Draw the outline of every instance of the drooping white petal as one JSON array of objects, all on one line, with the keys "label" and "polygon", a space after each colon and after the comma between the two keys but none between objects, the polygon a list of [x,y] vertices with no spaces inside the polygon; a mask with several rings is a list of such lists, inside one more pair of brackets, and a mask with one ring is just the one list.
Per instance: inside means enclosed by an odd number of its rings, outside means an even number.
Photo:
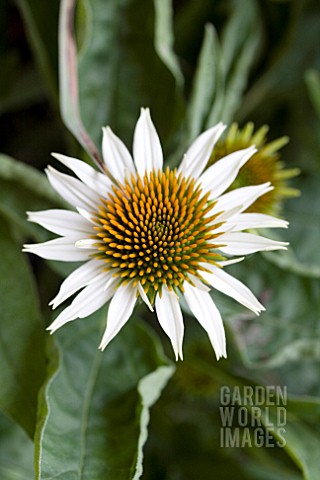
[{"label": "drooping white petal", "polygon": [[156,295],[155,306],[158,319],[161,326],[170,339],[175,355],[177,361],[179,357],[183,360],[182,343],[183,343],[184,327],[183,319],[178,297],[175,293],[170,291],[164,284],[163,286],[161,299],[159,293]]},{"label": "drooping white petal", "polygon": [[94,232],[90,223],[77,213],[69,210],[51,209],[53,210],[48,210],[36,212],[27,212],[28,216],[28,220],[38,224],[50,231],[62,236],[73,236],[78,234],[91,236]]},{"label": "drooping white petal", "polygon": [[153,312],[154,310],[143,288],[140,282],[138,282],[138,290],[140,295],[142,299],[146,304],[151,311]]},{"label": "drooping white petal", "polygon": [[208,292],[202,291],[185,281],[184,284],[184,296],[189,307],[193,314],[199,322],[201,326],[205,329],[208,335],[215,352],[217,359],[221,357],[226,357],[226,344],[225,333],[223,324],[220,313]]},{"label": "drooping white petal", "polygon": [[104,161],[108,169],[114,178],[123,184],[125,178],[128,173],[135,174],[135,168],[132,157],[124,143],[113,133],[110,127],[105,127],[107,128],[103,128],[103,132],[102,151]]},{"label": "drooping white petal", "polygon": [[241,206],[241,211],[245,210],[258,198],[266,193],[274,189],[270,184],[270,182],[265,183],[260,185],[254,186],[243,187],[233,190],[222,195],[217,201],[210,213],[212,214],[224,211],[228,211],[238,206]]},{"label": "drooping white petal", "polygon": [[272,240],[268,238],[257,235],[247,233],[239,232],[232,233],[227,233],[220,236],[216,239],[217,244],[224,244],[225,246],[219,248],[222,252],[231,255],[245,255],[253,253],[260,251],[267,251],[283,249],[285,250],[288,243]]},{"label": "drooping white petal", "polygon": [[133,153],[135,165],[140,176],[144,176],[144,174],[149,172],[154,169],[155,170],[162,169],[163,163],[163,156],[161,144],[156,130],[151,119],[149,108],[145,109],[141,109],[141,113],[135,128],[133,143]]},{"label": "drooping white petal", "polygon": [[48,166],[46,173],[52,186],[59,194],[59,195],[71,205],[77,208],[78,207],[86,209],[86,210],[95,212],[97,210],[97,206],[100,202],[99,195],[86,185],[75,178],[57,171],[52,166]]},{"label": "drooping white petal", "polygon": [[202,275],[207,282],[214,288],[227,295],[231,297],[258,315],[260,312],[266,310],[263,306],[256,298],[249,288],[240,281],[229,274],[222,269],[217,267],[209,264],[205,266],[213,273],[202,272]]},{"label": "drooping white petal", "polygon": [[53,306],[51,307],[54,309],[72,295],[82,288],[99,279],[104,276],[106,283],[112,276],[112,271],[105,272],[103,269],[105,264],[99,260],[94,258],[79,267],[75,270],[65,279],[61,285],[58,293],[54,299],[48,304]]},{"label": "drooping white petal", "polygon": [[43,243],[35,244],[24,245],[23,251],[26,252],[35,254],[45,259],[50,260],[54,260],[71,262],[76,261],[83,261],[88,260],[90,255],[95,249],[80,249],[75,246],[75,244],[79,239],[79,237],[63,237],[52,240]]},{"label": "drooping white petal", "polygon": [[248,148],[234,152],[222,158],[209,167],[199,178],[201,185],[205,192],[210,191],[209,200],[215,199],[223,193],[233,182],[236,178],[240,169],[258,149],[252,146]]},{"label": "drooping white petal", "polygon": [[284,220],[268,215],[259,213],[241,213],[243,214],[235,215],[228,223],[233,225],[233,231],[240,231],[249,229],[262,228],[288,228],[288,222]]},{"label": "drooping white petal", "polygon": [[181,164],[178,169],[178,173],[181,173],[185,176],[192,176],[197,179],[201,174],[207,164],[215,144],[227,126],[220,123],[202,133],[191,145],[187,151]]},{"label": "drooping white petal", "polygon": [[102,351],[117,334],[129,319],[133,311],[136,302],[137,294],[137,287],[134,288],[131,283],[124,286],[120,286],[116,291],[109,306],[106,329],[99,347]]},{"label": "drooping white petal", "polygon": [[107,291],[105,288],[106,279],[100,276],[99,280],[92,283],[86,287],[76,296],[71,305],[63,310],[48,328],[48,330],[52,333],[65,324],[78,318],[84,318],[92,314],[100,308],[110,299],[114,292],[116,281],[114,281]]},{"label": "drooping white petal", "polygon": [[96,192],[101,196],[106,197],[112,186],[111,180],[105,175],[93,168],[89,165],[83,161],[79,160],[75,158],[56,153],[52,153],[52,156],[62,163],[68,168],[75,173],[78,178],[95,192]]}]

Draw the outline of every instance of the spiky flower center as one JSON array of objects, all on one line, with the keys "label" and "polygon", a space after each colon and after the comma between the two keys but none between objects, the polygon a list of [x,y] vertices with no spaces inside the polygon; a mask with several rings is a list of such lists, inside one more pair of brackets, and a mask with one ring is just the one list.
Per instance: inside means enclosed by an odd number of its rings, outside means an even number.
[{"label": "spiky flower center", "polygon": [[114,269],[121,283],[132,281],[135,286],[139,281],[152,301],[156,292],[161,290],[164,283],[170,289],[183,291],[183,280],[192,282],[190,275],[199,276],[198,270],[203,270],[201,263],[213,263],[221,257],[215,250],[220,246],[213,240],[222,233],[215,234],[213,230],[222,224],[211,225],[217,216],[209,214],[215,202],[208,201],[209,194],[203,194],[201,186],[191,177],[187,178],[168,168],[164,171],[153,171],[143,177],[133,175],[122,184],[114,187],[107,199],[103,199],[95,218],[97,235],[99,240],[97,256],[105,262],[107,269]]}]

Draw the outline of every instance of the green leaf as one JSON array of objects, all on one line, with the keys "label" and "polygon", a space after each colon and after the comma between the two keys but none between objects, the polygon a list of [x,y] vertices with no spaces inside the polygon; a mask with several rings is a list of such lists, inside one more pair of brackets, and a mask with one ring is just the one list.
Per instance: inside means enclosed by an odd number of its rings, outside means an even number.
[{"label": "green leaf", "polygon": [[281,270],[256,254],[246,260],[244,265],[228,269],[234,276],[240,279],[253,290],[255,294],[260,295],[260,299],[267,309],[257,317],[250,313],[231,318],[226,317],[229,326],[232,330],[244,363],[249,368],[269,369],[306,359],[315,361],[319,359],[319,339],[318,312],[320,308],[320,286],[318,281],[312,278],[299,276],[285,270]]},{"label": "green leaf", "polygon": [[221,53],[219,44],[215,30],[213,26],[208,24],[205,29],[205,34],[199,58],[192,91],[191,97],[187,114],[187,128],[189,140],[193,140],[201,131],[206,120],[212,104],[214,100],[219,102],[219,96],[222,97],[223,81],[223,72],[221,62]]},{"label": "green leaf", "polygon": [[[303,263],[312,270],[316,266],[320,269],[320,254],[319,250],[316,246],[320,237],[320,203],[319,186],[320,176],[318,172],[314,172],[312,176],[305,178],[301,184],[301,197],[291,200],[288,204],[285,214],[290,223],[290,227],[286,236],[298,260]],[[298,189],[299,184],[297,180]]]},{"label": "green leaf", "polygon": [[155,12],[155,48],[159,56],[163,62],[171,72],[175,78],[176,82],[179,87],[183,87],[184,80],[182,72],[180,68],[179,62],[173,48],[174,43],[173,26],[173,13],[172,0],[154,0]]},{"label": "green leaf", "polygon": [[[185,359],[177,365],[176,374],[154,408],[150,432],[151,438],[157,437],[147,445],[146,450],[146,478],[153,478],[153,472],[161,472],[162,478],[174,478],[175,472],[179,472],[180,478],[191,480],[198,478],[210,478],[214,475],[218,478],[252,480],[277,480],[281,478],[289,480],[302,480],[298,468],[288,459],[287,452],[282,448],[260,448],[255,445],[249,410],[248,426],[252,443],[249,448],[221,448],[221,435],[222,419],[220,411],[221,403],[221,387],[229,386],[232,392],[233,387],[252,386],[256,384],[252,380],[252,372],[245,369],[229,349],[229,355],[227,360],[216,362],[211,347],[201,333],[185,344]],[[263,377],[260,371],[257,379],[271,385],[272,379]],[[265,405],[259,405],[263,413]],[[264,388],[260,385],[260,392]],[[235,421],[235,427],[239,426]]]},{"label": "green leaf", "polygon": [[280,236],[291,244],[287,252],[269,252],[263,256],[282,269],[305,276],[316,278],[320,278],[320,252],[316,245],[318,244],[320,236],[320,203],[319,188],[320,176],[318,172],[314,172],[312,176],[300,179],[296,181],[302,193],[301,197],[291,200],[286,207],[284,215],[286,219],[290,222],[289,228]]},{"label": "green leaf", "polygon": [[[103,168],[102,160],[96,146],[87,131],[82,121],[80,110],[78,77],[77,54],[76,40],[73,27],[76,5],[76,0],[62,0],[59,25],[59,39],[60,67],[59,71],[60,87],[60,107],[62,118],[65,124],[94,162]],[[81,2],[81,7],[78,11],[78,23],[81,25],[79,38],[85,29],[82,27],[84,14]]]},{"label": "green leaf", "polygon": [[2,414],[0,414],[0,476],[2,480],[25,480],[34,478],[33,457],[33,443],[19,426]]},{"label": "green leaf", "polygon": [[153,3],[139,0],[89,0],[85,3],[87,14],[87,34],[79,58],[79,85],[81,116],[90,136],[98,146],[101,141],[101,126],[109,124],[122,139],[129,145],[132,139],[133,129],[141,107],[150,107],[153,119],[164,144],[180,117],[181,105],[181,95],[177,83],[177,63],[173,61],[173,54],[170,45],[173,41],[167,36],[165,50],[161,50],[161,59],[158,53],[160,48],[159,41],[165,29],[169,31],[169,22],[163,20],[167,5],[163,5],[155,11]]},{"label": "green leaf", "polygon": [[21,252],[20,247],[16,246],[10,233],[8,223],[2,219],[0,225],[0,248],[3,253],[0,265],[0,275],[2,282],[0,293],[1,316],[0,357],[0,374],[1,378],[0,401],[0,408],[21,425],[31,437],[33,436],[36,417],[38,391],[43,381],[45,372],[45,362],[43,324],[36,297],[36,293],[32,276],[27,264],[26,258]]},{"label": "green leaf", "polygon": [[53,337],[57,344],[51,355],[52,364],[49,370],[49,377],[42,393],[42,403],[39,413],[39,421],[36,439],[36,457],[37,479],[45,479],[60,478],[64,480],[102,478],[106,480],[139,479],[142,469],[142,448],[147,435],[148,412],[151,405],[155,402],[166,382],[173,373],[173,366],[169,365],[163,358],[156,341],[145,328],[131,319],[104,352],[98,351],[103,317],[100,312],[84,320],[79,320],[65,326]]},{"label": "green leaf", "polygon": [[[320,429],[318,427],[320,419],[320,400],[289,399],[287,406],[285,407],[287,420],[283,437],[286,443],[284,447],[297,465],[301,468],[305,480],[318,480],[319,474]],[[266,418],[262,414],[262,421],[267,424],[267,428],[278,439],[277,428],[272,427],[268,427],[268,423],[271,421],[275,427],[277,426],[277,419],[274,412],[269,414],[266,423]],[[306,409],[310,418],[306,421],[304,417]],[[269,407],[271,412],[275,409]]]}]

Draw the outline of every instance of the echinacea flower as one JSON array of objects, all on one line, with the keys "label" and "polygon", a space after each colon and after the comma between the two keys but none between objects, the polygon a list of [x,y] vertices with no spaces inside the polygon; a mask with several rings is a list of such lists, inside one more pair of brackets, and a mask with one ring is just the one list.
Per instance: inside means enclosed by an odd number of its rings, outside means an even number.
[{"label": "echinacea flower", "polygon": [[254,145],[257,150],[240,170],[237,177],[229,187],[228,191],[238,188],[253,185],[257,185],[269,181],[275,188],[259,198],[248,207],[247,212],[264,213],[273,215],[277,215],[281,210],[283,202],[286,198],[295,197],[300,194],[299,190],[288,186],[288,180],[296,176],[301,172],[296,168],[287,169],[281,159],[279,150],[288,143],[289,139],[286,136],[278,138],[270,142],[267,141],[268,126],[264,125],[257,130],[255,130],[253,122],[249,122],[242,129],[234,122],[227,131],[223,138],[219,140],[209,159],[207,168],[225,156],[231,153],[248,147]]},{"label": "echinacea flower", "polygon": [[105,331],[100,346],[103,350],[130,318],[139,297],[151,310],[155,309],[160,325],[171,340],[176,359],[183,357],[182,349],[184,329],[183,319],[178,296],[183,295],[191,311],[208,335],[218,359],[226,356],[225,334],[221,316],[209,292],[210,286],[231,297],[257,314],[265,309],[247,287],[224,270],[226,265],[242,260],[241,256],[264,250],[285,249],[286,244],[244,231],[253,228],[287,227],[287,222],[264,214],[242,213],[257,199],[273,189],[270,183],[240,188],[228,193],[224,193],[236,178],[239,170],[257,150],[253,146],[233,153],[218,161],[203,173],[215,144],[225,128],[221,123],[204,132],[192,143],[178,169],[163,169],[163,154],[159,138],[150,116],[149,109],[142,109],[134,132],[133,158],[124,144],[108,127],[103,129],[102,151],[107,172],[99,172],[82,161],[59,154],[52,155],[74,173],[76,177],[62,173],[49,166],[46,173],[53,187],[74,210],[51,210],[27,213],[30,221],[37,223],[61,237],[41,244],[26,245],[24,250],[50,260],[85,262],[64,280],[57,295],[51,303],[54,309],[75,293],[80,291],[69,306],[60,313],[48,329],[53,332],[69,321],[86,317],[110,301]]}]

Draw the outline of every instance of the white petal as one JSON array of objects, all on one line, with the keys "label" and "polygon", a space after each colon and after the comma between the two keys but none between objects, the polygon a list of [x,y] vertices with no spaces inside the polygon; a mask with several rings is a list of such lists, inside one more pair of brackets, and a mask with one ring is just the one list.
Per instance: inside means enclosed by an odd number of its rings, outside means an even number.
[{"label": "white petal", "polygon": [[106,165],[111,174],[114,178],[122,183],[128,173],[136,174],[134,165],[133,160],[127,148],[123,142],[113,133],[110,127],[105,127],[107,128],[103,128],[103,135],[102,148],[103,158]]},{"label": "white petal", "polygon": [[[233,259],[221,261],[217,262],[218,264],[222,266],[226,266],[241,262],[242,261],[246,258],[244,257],[238,257]],[[207,266],[205,263],[204,266]]]},{"label": "white petal", "polygon": [[79,239],[81,240],[77,240],[77,241],[75,244],[76,247],[82,249],[93,249],[96,247],[97,243],[104,243],[99,241],[98,241],[95,239]]},{"label": "white petal", "polygon": [[192,176],[195,178],[199,177],[207,164],[215,144],[227,126],[220,123],[202,133],[191,145],[187,151],[181,164],[178,169],[178,173],[181,173],[185,176]]},{"label": "white petal", "polygon": [[106,197],[109,191],[111,191],[112,183],[110,179],[106,175],[99,172],[93,168],[83,161],[57,153],[52,153],[52,156],[66,166],[77,175],[78,178],[95,192],[96,192],[101,196]]},{"label": "white petal", "polygon": [[212,214],[217,213],[223,211],[227,211],[232,209],[238,206],[241,206],[241,211],[245,210],[258,198],[271,190],[275,187],[270,186],[270,182],[268,182],[263,184],[255,186],[242,187],[231,191],[224,194],[218,199],[216,204],[213,208],[210,213]]},{"label": "white petal", "polygon": [[110,299],[114,292],[115,288],[115,281],[108,291],[105,290],[105,278],[99,278],[99,280],[90,284],[79,293],[70,305],[61,312],[55,320],[47,329],[52,333],[65,324],[78,318],[85,318],[100,308]]},{"label": "white petal", "polygon": [[137,294],[137,288],[132,287],[131,283],[124,286],[120,286],[116,291],[111,302],[110,303],[107,318],[107,326],[100,345],[99,347],[102,351],[108,344],[118,333],[128,320],[132,313],[136,302]]},{"label": "white petal", "polygon": [[210,191],[209,201],[216,198],[222,194],[233,182],[236,178],[240,169],[258,149],[252,146],[246,149],[234,152],[224,157],[212,165],[203,173],[199,179],[204,190],[205,191]]},{"label": "white petal", "polygon": [[[194,275],[189,273],[188,276],[188,277],[193,283],[195,287],[204,291],[209,292],[210,290],[199,278]],[[206,268],[206,265],[205,266]]]},{"label": "white petal", "polygon": [[228,224],[233,224],[233,231],[240,231],[248,229],[263,228],[288,228],[288,222],[286,221],[269,215],[256,213],[242,213],[233,217]]},{"label": "white petal", "polygon": [[35,254],[43,258],[48,260],[69,261],[83,261],[88,260],[90,255],[95,249],[86,250],[80,249],[75,247],[75,243],[79,240],[79,237],[61,237],[44,243],[24,245],[23,251],[26,252]]},{"label": "white petal", "polygon": [[136,126],[134,134],[133,147],[133,152],[135,164],[138,172],[140,176],[144,176],[144,174],[149,172],[152,170],[161,170],[163,165],[163,156],[161,144],[156,130],[152,122],[149,109],[141,109],[141,113]]},{"label": "white petal", "polygon": [[82,288],[88,285],[99,278],[104,275],[106,283],[112,275],[111,271],[106,272],[103,270],[104,266],[104,263],[97,259],[92,259],[79,267],[75,270],[65,279],[61,285],[58,293],[56,297],[51,301],[49,305],[54,309],[72,295]]},{"label": "white petal", "polygon": [[138,282],[138,290],[140,294],[141,297],[146,304],[153,313],[154,310],[143,288],[140,282]]},{"label": "white petal", "polygon": [[86,210],[82,208],[77,207],[77,209],[78,213],[90,223],[92,224],[96,224],[96,223],[93,218],[92,214],[91,214]]},{"label": "white petal", "polygon": [[52,209],[38,212],[27,212],[29,221],[35,222],[48,230],[62,236],[73,236],[78,234],[90,236],[94,233],[92,227],[82,216],[75,212],[67,210]]},{"label": "white petal", "polygon": [[169,336],[177,361],[179,356],[183,360],[182,343],[183,345],[184,326],[182,314],[177,295],[171,291],[163,284],[161,299],[158,292],[156,296],[155,305],[158,320],[164,331]]},{"label": "white petal", "polygon": [[287,242],[282,242],[273,240],[257,235],[246,233],[230,232],[232,233],[227,233],[220,236],[215,241],[220,244],[224,244],[227,245],[219,248],[222,252],[231,255],[245,255],[253,253],[260,251],[269,251],[273,250],[286,249]]},{"label": "white petal", "polygon": [[199,322],[201,326],[205,329],[208,335],[215,352],[217,359],[221,357],[226,357],[226,344],[225,333],[223,324],[220,313],[208,292],[203,291],[191,286],[186,280],[183,285],[185,291],[184,296],[189,307],[193,314]]},{"label": "white petal", "polygon": [[97,205],[100,204],[100,199],[97,193],[80,181],[75,178],[57,171],[53,167],[49,166],[46,170],[46,173],[51,184],[61,197],[74,207],[78,207],[95,212],[97,209]]},{"label": "white petal", "polygon": [[247,286],[226,272],[224,270],[213,265],[207,265],[207,268],[211,270],[212,273],[202,272],[203,277],[212,287],[229,296],[248,308],[258,315],[260,312],[266,310],[263,306],[256,298]]},{"label": "white petal", "polygon": [[[241,212],[242,208],[241,204],[238,206],[229,210],[227,210],[217,213],[219,212],[213,212],[218,215],[215,219],[211,221],[208,225],[213,226],[222,222],[226,222],[228,220],[232,217]],[[206,214],[205,217],[209,217],[212,215],[212,211],[209,210]]]}]

